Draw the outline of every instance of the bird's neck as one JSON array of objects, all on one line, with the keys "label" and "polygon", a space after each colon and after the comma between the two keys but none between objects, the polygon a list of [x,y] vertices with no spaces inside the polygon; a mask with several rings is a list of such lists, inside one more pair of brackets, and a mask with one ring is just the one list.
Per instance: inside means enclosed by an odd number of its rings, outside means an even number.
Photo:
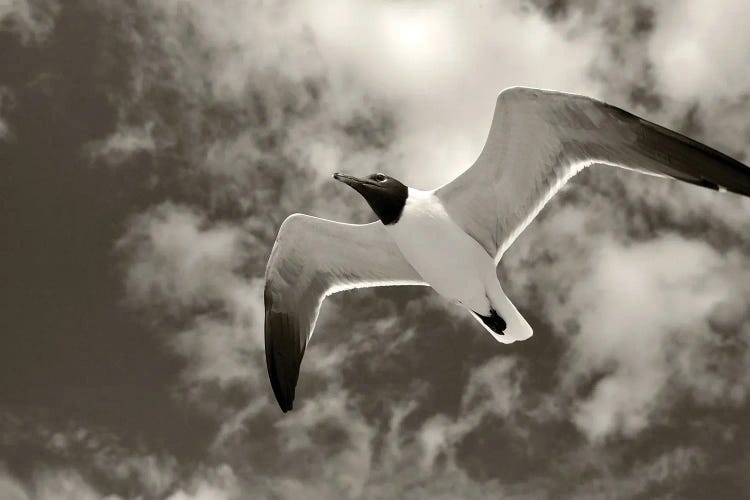
[{"label": "bird's neck", "polygon": [[412,219],[433,219],[448,218],[447,213],[440,200],[434,193],[434,191],[423,191],[409,187],[408,196],[403,211],[402,218],[406,217]]},{"label": "bird's neck", "polygon": [[401,217],[409,196],[409,191],[406,186],[401,185],[391,189],[380,191],[368,191],[365,195],[366,200],[372,209],[384,225],[388,226],[397,223]]}]

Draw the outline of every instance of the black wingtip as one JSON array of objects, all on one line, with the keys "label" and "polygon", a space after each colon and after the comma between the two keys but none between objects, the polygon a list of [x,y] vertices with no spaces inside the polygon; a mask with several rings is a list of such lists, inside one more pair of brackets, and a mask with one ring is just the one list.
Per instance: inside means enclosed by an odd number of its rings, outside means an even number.
[{"label": "black wingtip", "polygon": [[302,358],[306,347],[300,341],[298,329],[293,319],[289,315],[270,310],[266,312],[265,331],[265,349],[267,366],[270,382],[276,399],[282,411],[286,413],[293,409],[293,402]]}]

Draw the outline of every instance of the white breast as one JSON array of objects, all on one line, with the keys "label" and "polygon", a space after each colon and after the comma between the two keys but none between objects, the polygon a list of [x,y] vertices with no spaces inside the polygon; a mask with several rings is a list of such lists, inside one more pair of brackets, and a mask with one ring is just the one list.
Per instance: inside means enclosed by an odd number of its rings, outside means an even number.
[{"label": "white breast", "polygon": [[451,301],[458,302],[470,309],[479,312],[487,310],[488,302],[485,291],[485,278],[495,269],[492,259],[476,241],[465,233],[449,216],[437,197],[430,193],[409,188],[409,194],[402,215],[397,223],[386,227],[404,256],[421,276],[428,283],[440,294]]}]

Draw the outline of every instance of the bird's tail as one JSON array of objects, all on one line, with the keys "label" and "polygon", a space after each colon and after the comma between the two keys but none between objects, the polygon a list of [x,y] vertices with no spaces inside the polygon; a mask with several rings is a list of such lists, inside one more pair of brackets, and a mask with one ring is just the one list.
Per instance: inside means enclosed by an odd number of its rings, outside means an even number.
[{"label": "bird's tail", "polygon": [[[494,311],[506,323],[506,328],[502,334],[495,332],[486,322],[481,321],[486,330],[498,341],[502,343],[509,344],[518,341],[526,340],[533,335],[533,331],[531,327],[522,315],[508,298],[502,289],[493,268],[493,271],[486,281],[485,288],[488,297]],[[477,319],[482,320],[478,316]]]}]

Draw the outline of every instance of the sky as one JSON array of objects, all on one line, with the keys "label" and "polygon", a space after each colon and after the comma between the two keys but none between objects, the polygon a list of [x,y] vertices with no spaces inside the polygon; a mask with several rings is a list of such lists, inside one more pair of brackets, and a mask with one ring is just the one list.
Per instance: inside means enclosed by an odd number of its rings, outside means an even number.
[{"label": "sky", "polygon": [[534,338],[511,345],[498,344],[464,311],[419,286],[345,292],[326,300],[303,363],[294,412],[282,414],[273,398],[264,361],[262,288],[265,265],[281,220],[295,211],[347,222],[371,222],[375,217],[358,194],[330,179],[335,170],[361,176],[380,170],[422,190],[442,185],[470,166],[482,148],[499,90],[522,84],[591,95],[689,135],[747,163],[750,159],[750,4],[744,0],[610,0],[400,1],[132,0],[0,0],[0,403],[0,498],[16,500],[80,499],[491,498],[747,498],[750,494],[750,346],[750,199],[613,169],[591,168],[574,178],[507,251],[499,269],[503,288],[534,328]]}]

